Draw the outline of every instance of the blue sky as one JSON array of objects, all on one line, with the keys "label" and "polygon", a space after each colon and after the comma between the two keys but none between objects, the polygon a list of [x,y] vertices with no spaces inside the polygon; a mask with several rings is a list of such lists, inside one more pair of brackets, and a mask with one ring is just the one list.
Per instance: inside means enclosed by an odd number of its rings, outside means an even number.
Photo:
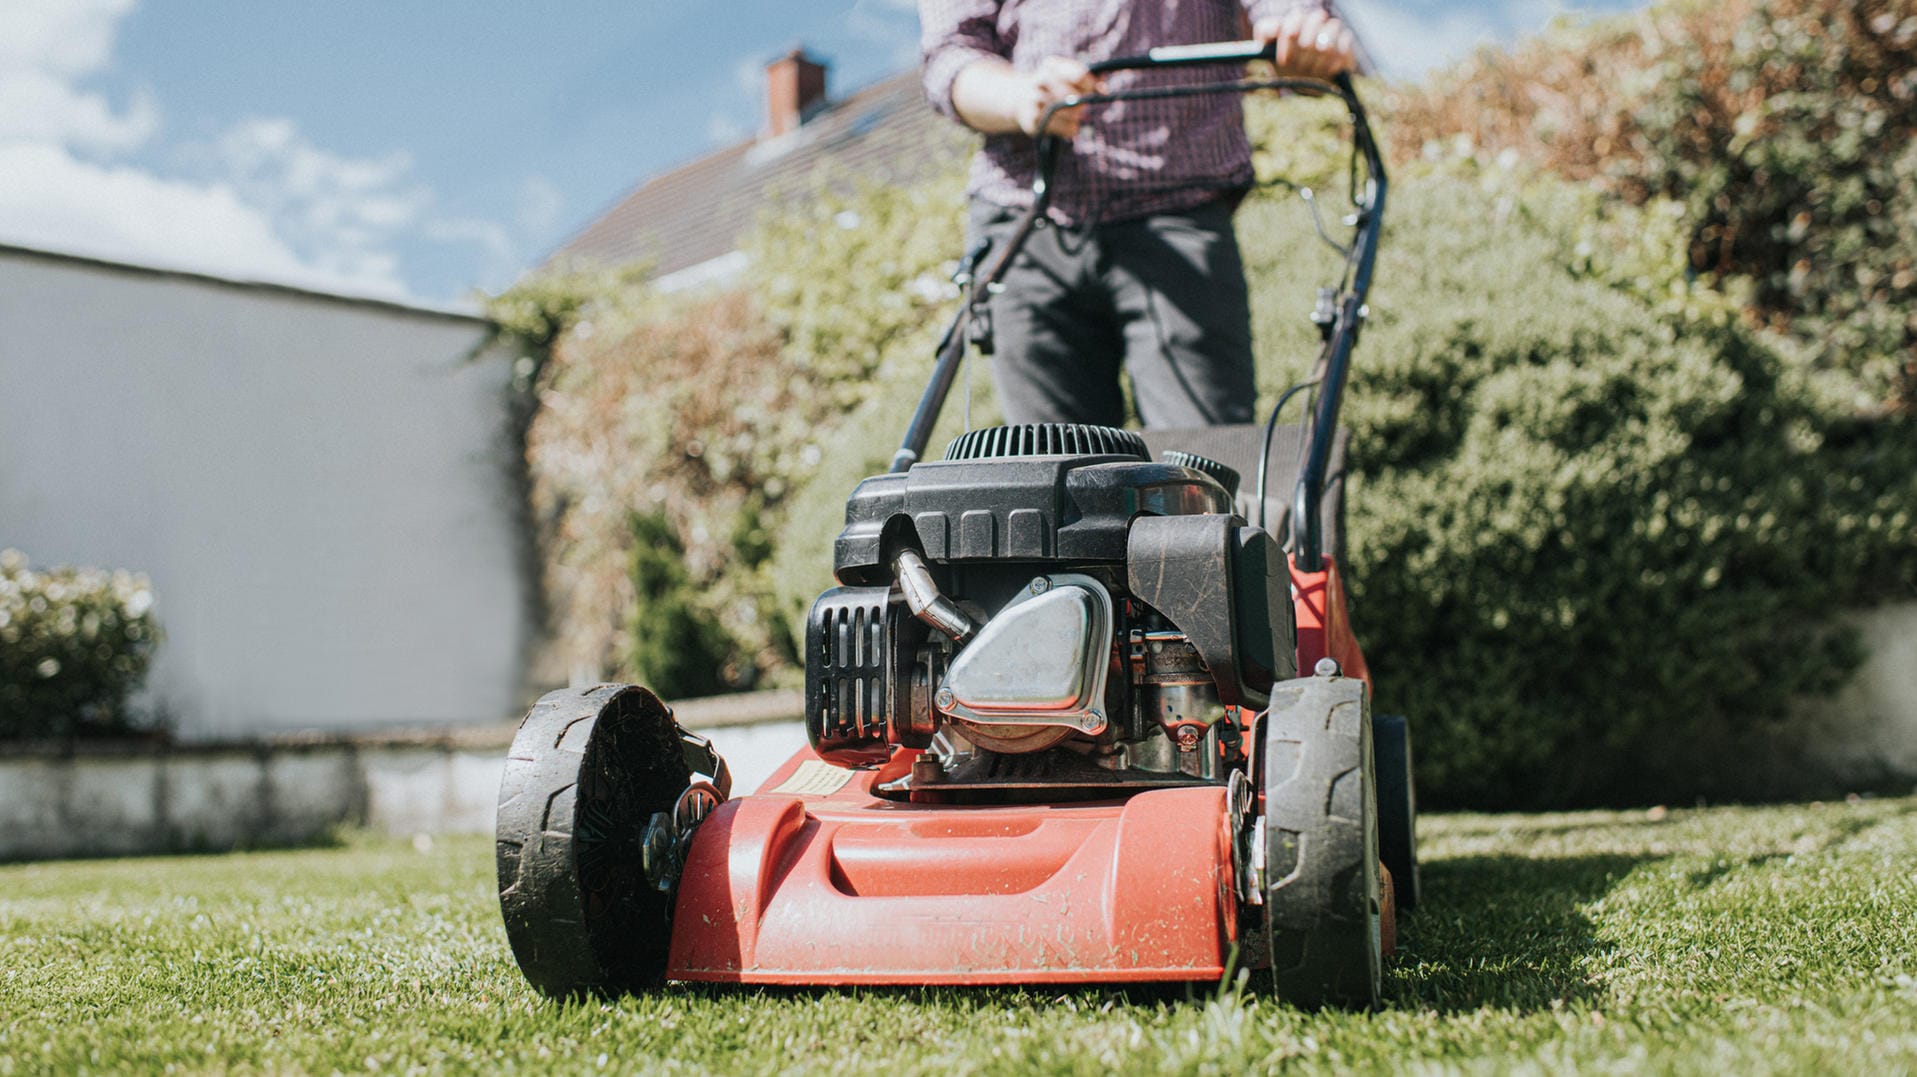
[{"label": "blue sky", "polygon": [[[759,129],[763,63],[797,43],[832,62],[832,92],[848,91],[913,63],[917,20],[913,0],[733,0],[721,6],[649,0],[575,0],[554,4],[475,0],[0,0],[0,242],[440,305],[507,284],[645,176]],[[1387,74],[1406,77],[1488,42],[1506,41],[1563,13],[1638,7],[1640,0],[1343,0]]]}]

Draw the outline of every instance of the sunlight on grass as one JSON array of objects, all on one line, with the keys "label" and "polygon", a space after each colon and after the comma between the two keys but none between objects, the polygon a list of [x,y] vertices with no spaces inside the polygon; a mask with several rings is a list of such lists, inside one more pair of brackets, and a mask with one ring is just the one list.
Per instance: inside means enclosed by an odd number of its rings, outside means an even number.
[{"label": "sunlight on grass", "polygon": [[489,840],[470,837],[415,845],[356,837],[324,850],[0,866],[0,1074],[172,1069],[260,1072],[539,1070],[916,1073],[1348,1071],[1905,1072],[1917,1070],[1917,799],[1745,809],[1427,818],[1426,907],[1407,923],[1383,1012],[1304,1014],[1253,990],[1173,989],[1156,992],[976,990],[738,991],[676,989],[616,1003],[550,1004],[532,995],[513,966],[496,916]]}]

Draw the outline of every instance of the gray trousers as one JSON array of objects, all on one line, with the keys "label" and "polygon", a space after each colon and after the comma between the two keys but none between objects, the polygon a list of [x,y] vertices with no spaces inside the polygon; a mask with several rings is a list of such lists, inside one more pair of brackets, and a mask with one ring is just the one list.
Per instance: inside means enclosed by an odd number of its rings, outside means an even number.
[{"label": "gray trousers", "polygon": [[[1009,422],[1071,422],[1123,426],[1127,415],[1119,374],[1129,372],[1140,417],[1147,427],[1193,427],[1252,421],[1255,389],[1248,294],[1228,202],[1221,199],[1185,212],[1080,228],[1036,228],[1004,277],[1004,290],[989,300],[995,348],[993,367],[999,400]],[[981,235],[1003,243],[1020,212],[974,199],[968,223],[968,250]]]}]

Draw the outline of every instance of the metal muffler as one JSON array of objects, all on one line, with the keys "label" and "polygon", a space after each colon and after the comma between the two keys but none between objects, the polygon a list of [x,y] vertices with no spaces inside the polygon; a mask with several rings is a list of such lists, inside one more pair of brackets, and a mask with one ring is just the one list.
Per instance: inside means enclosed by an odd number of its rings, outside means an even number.
[{"label": "metal muffler", "polygon": [[1095,735],[1106,729],[1105,696],[1108,665],[1113,643],[1114,619],[1111,597],[1098,581],[1081,574],[1063,573],[1037,577],[982,627],[951,663],[933,698],[938,711],[973,727],[1046,727]]}]

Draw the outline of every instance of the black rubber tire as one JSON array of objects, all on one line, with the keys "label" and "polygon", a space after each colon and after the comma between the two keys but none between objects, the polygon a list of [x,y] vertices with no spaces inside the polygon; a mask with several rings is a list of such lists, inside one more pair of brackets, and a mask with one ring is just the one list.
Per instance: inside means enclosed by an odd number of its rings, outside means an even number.
[{"label": "black rubber tire", "polygon": [[1268,712],[1261,721],[1261,766],[1264,797],[1265,887],[1263,895],[1273,988],[1281,999],[1306,1008],[1329,1006],[1376,1008],[1382,983],[1381,923],[1382,901],[1375,778],[1367,694],[1364,681],[1340,677],[1307,677],[1276,684]]},{"label": "black rubber tire", "polygon": [[1373,740],[1378,786],[1380,858],[1392,876],[1397,912],[1408,912],[1416,909],[1421,893],[1416,846],[1416,803],[1412,748],[1407,719],[1399,714],[1373,717]]},{"label": "black rubber tire", "polygon": [[663,979],[668,954],[671,896],[647,885],[642,865],[642,837],[654,812],[670,811],[691,778],[671,712],[648,689],[627,685],[601,685],[593,688],[557,690],[539,699],[522,723],[511,748],[502,782],[496,828],[498,885],[502,915],[515,958],[533,987],[551,997],[618,994],[655,985]]}]

